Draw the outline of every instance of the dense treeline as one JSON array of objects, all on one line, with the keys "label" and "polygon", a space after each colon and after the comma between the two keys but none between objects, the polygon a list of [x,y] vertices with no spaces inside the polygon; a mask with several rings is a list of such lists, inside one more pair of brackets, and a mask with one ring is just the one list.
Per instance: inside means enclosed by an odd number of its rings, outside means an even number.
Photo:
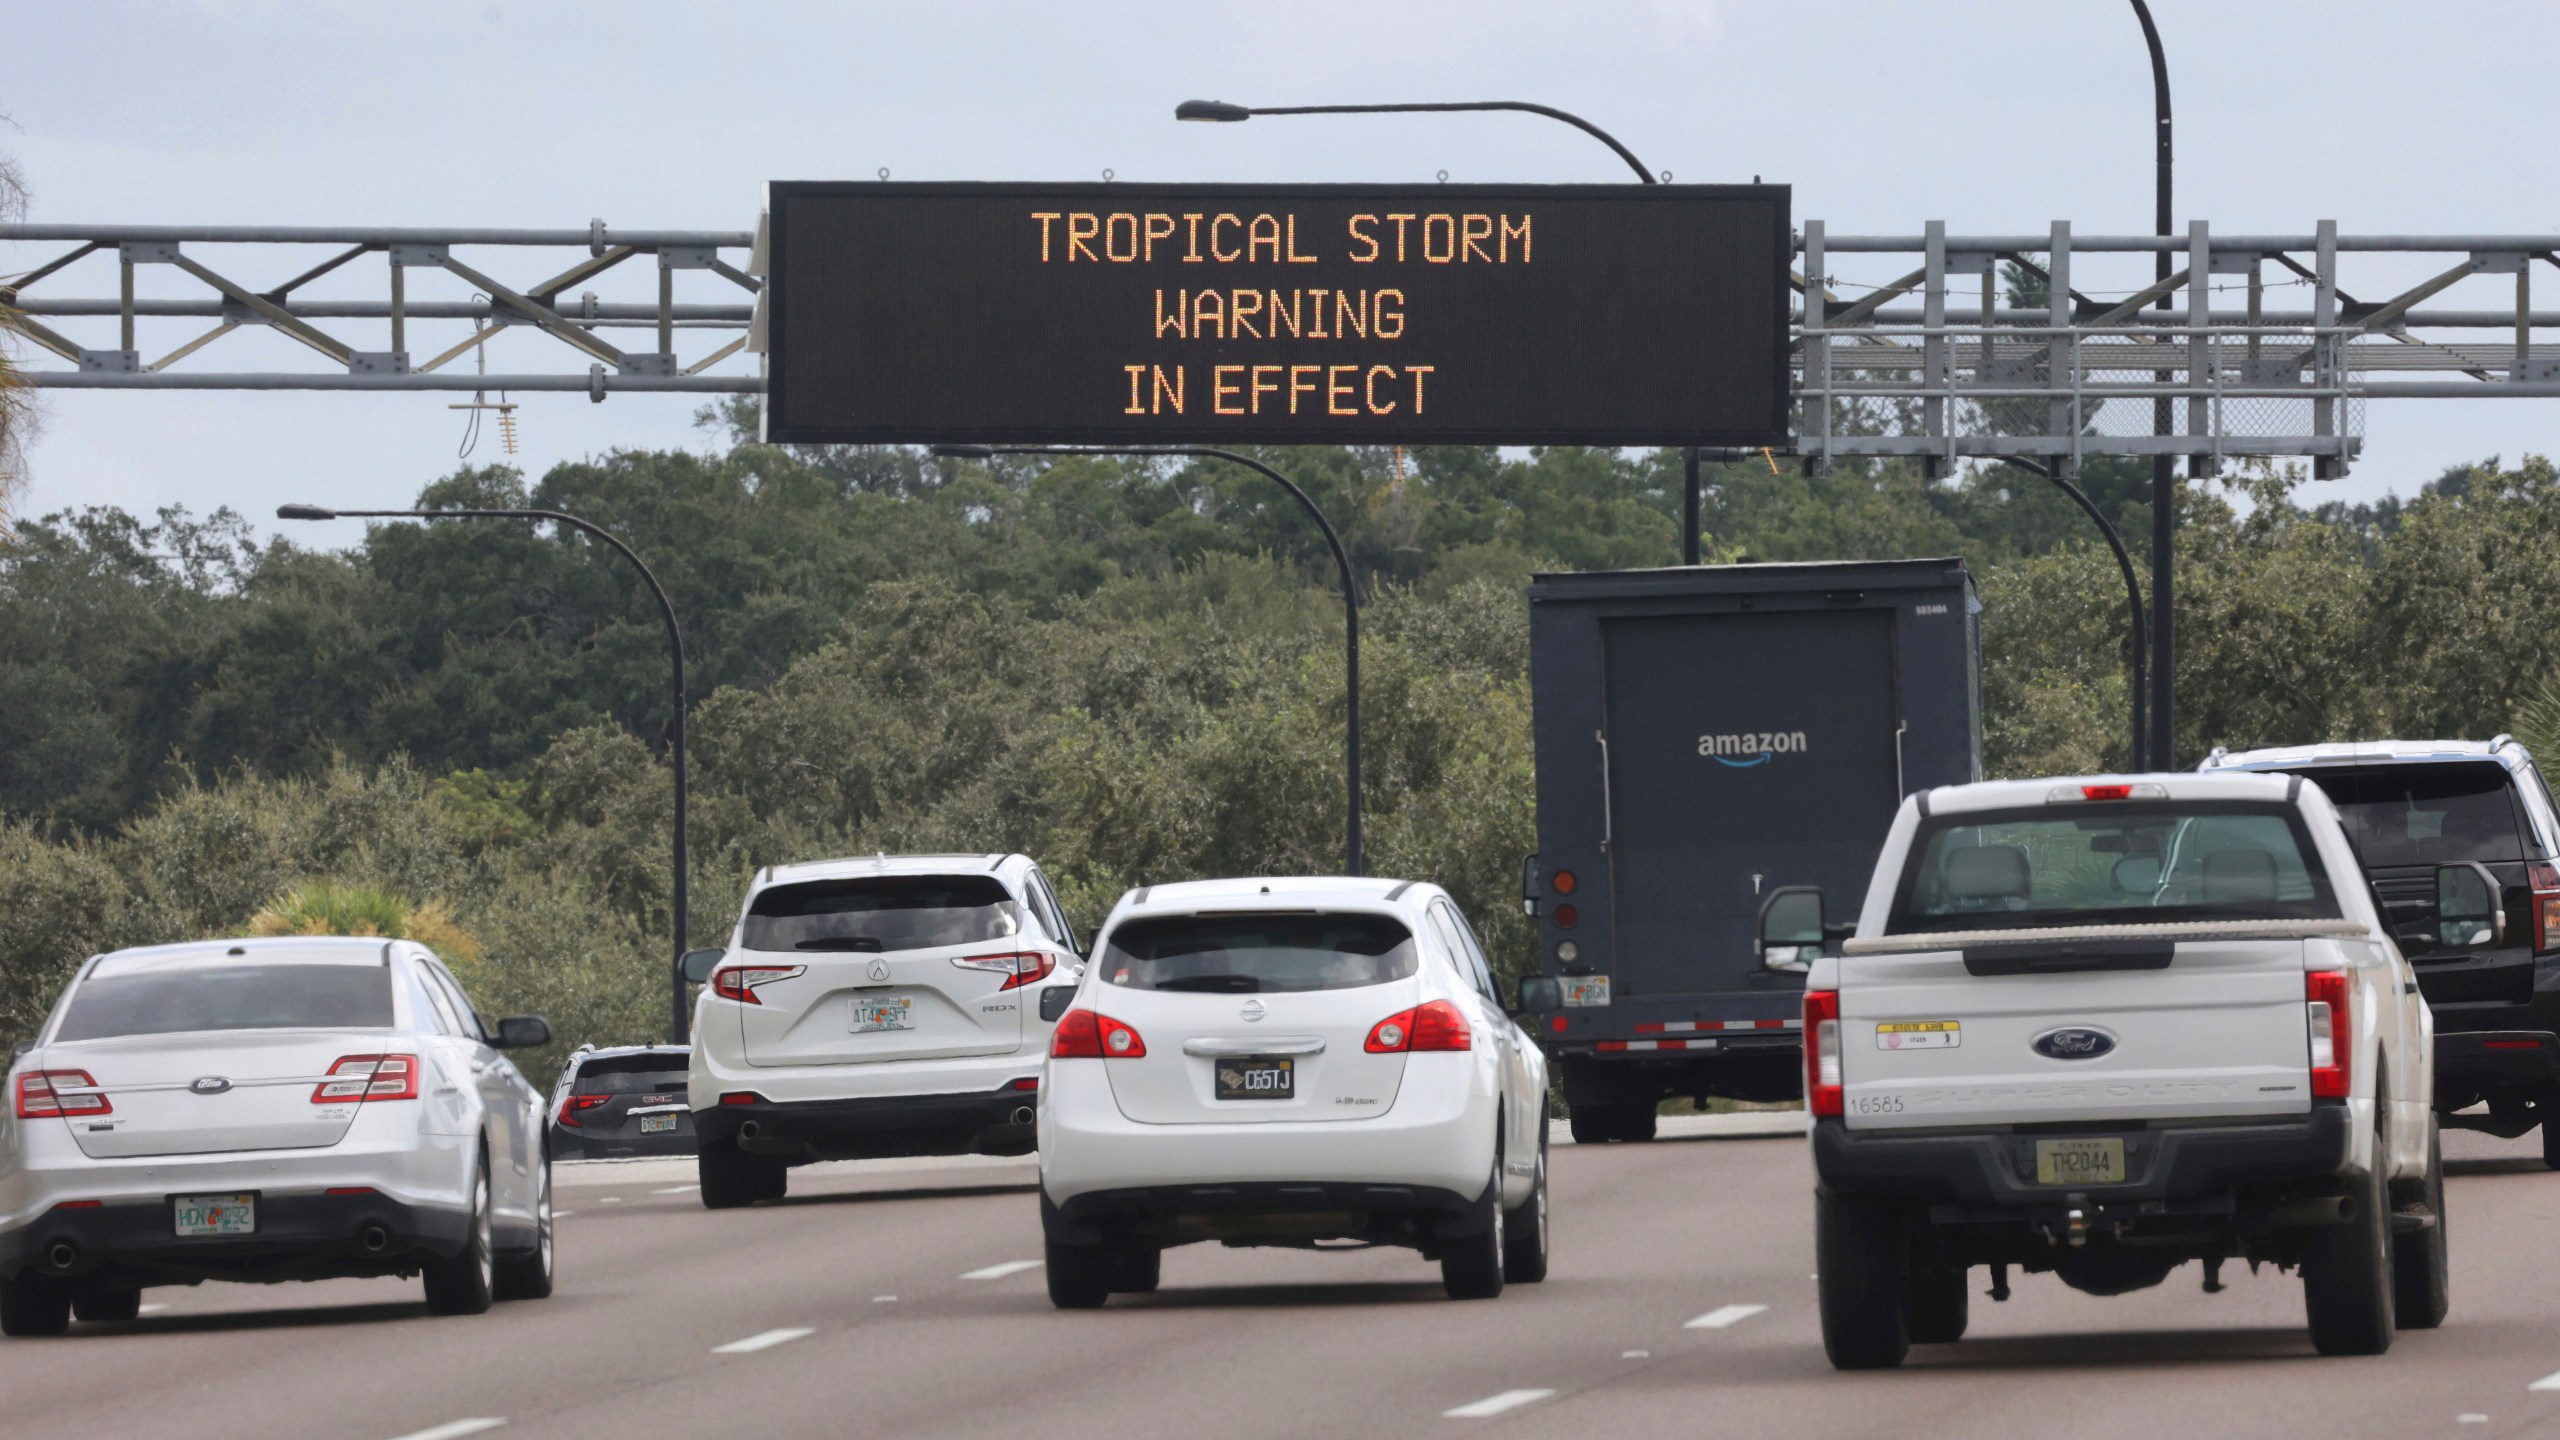
[{"label": "dense treeline", "polygon": [[[358,882],[438,904],[481,942],[476,980],[500,1005],[548,1010],[569,1039],[638,1039],[662,1024],[668,704],[662,633],[633,576],[578,538],[495,522],[381,526],[346,552],[253,541],[236,519],[88,511],[25,524],[0,567],[0,1029],[21,1036],[81,954],[189,934],[229,932],[290,886]],[[786,451],[744,442],[753,414],[737,407],[715,453],[619,453],[526,481],[508,469],[465,470],[427,488],[422,507],[531,503],[585,515],[629,538],[676,597],[695,678],[696,939],[724,933],[743,879],[766,861],[887,849],[1025,850],[1050,865],[1076,918],[1089,924],[1125,886],[1184,875],[1339,867],[1340,614],[1321,537],[1266,481],[1234,467],[1095,460],[953,464],[894,449]],[[1532,838],[1523,584],[1533,570],[1662,564],[1676,556],[1678,462],[1660,452],[1274,451],[1342,527],[1368,591],[1367,724],[1372,868],[1449,883],[1509,964],[1527,954],[1510,889]],[[2405,506],[2305,509],[2272,478],[2188,494],[2183,514],[2179,749],[2398,733],[2487,735],[2525,716],[2560,635],[2560,482],[2537,460],[2449,473]],[[1711,467],[1710,549],[1717,560],[1965,554],[1983,581],[1988,763],[2010,774],[2106,768],[2125,754],[2122,586],[2082,517],[2038,478],[1996,469],[1934,484],[1898,467],[1812,480],[1758,460]],[[2131,540],[2149,532],[2141,473],[2094,468],[2085,482]]]}]

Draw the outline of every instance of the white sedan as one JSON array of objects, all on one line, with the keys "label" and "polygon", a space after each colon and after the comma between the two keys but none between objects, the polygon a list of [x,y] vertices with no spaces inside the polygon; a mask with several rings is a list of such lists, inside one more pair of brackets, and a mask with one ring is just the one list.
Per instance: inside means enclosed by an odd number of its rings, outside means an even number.
[{"label": "white sedan", "polygon": [[512,1017],[486,1029],[448,971],[421,945],[377,939],[297,937],[204,942],[124,951],[88,960],[7,1072],[10,1107],[0,1127],[0,1330],[10,1335],[60,1334],[71,1320],[133,1319],[143,1287],[208,1280],[271,1281],[374,1275],[422,1275],[429,1307],[439,1313],[479,1313],[495,1298],[541,1298],[552,1291],[553,1227],[541,1097],[499,1050],[548,1043],[549,1027],[537,1017]]},{"label": "white sedan", "polygon": [[1052,1302],[1065,1309],[1102,1305],[1110,1293],[1154,1290],[1163,1248],[1202,1240],[1312,1248],[1325,1241],[1408,1246],[1437,1261],[1452,1298],[1488,1298],[1547,1272],[1547,1080],[1542,1052],[1507,1016],[1479,945],[1450,897],[1425,883],[1361,879],[1244,879],[1184,883],[1131,891],[1106,923],[1073,1004],[1054,1030],[1037,1119],[1047,1275]]}]

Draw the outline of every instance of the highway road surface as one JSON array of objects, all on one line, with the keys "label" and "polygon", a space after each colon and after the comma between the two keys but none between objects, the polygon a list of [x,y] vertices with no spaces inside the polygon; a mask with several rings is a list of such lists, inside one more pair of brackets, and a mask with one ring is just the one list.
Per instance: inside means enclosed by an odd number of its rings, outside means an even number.
[{"label": "highway road surface", "polygon": [[1447,1302],[1432,1267],[1397,1249],[1324,1254],[1189,1247],[1166,1255],[1161,1293],[1060,1314],[1044,1298],[1032,1164],[990,1160],[872,1162],[797,1172],[788,1202],[715,1215],[698,1207],[686,1162],[562,1167],[559,1293],[464,1319],[427,1316],[416,1283],[386,1280],[154,1290],[137,1322],[75,1325],[64,1339],[0,1341],[0,1436],[13,1440],[446,1440],[456,1437],[1113,1437],[1552,1436],[2287,1437],[2560,1435],[2560,1175],[2543,1170],[2534,1142],[2448,1134],[2454,1312],[2440,1331],[2404,1332],[2386,1357],[2327,1360],[2309,1348],[2295,1279],[2230,1266],[2225,1294],[2202,1295],[2194,1266],[2154,1290],[2103,1301],[2027,1276],[2006,1305],[1975,1298],[1973,1331],[1960,1345],[1918,1348],[1902,1371],[1839,1375],[1822,1359],[1813,1299],[1808,1166],[1800,1139],[1732,1134],[1794,1117],[1679,1122],[1651,1146],[1557,1147],[1553,1277],[1490,1302]]}]

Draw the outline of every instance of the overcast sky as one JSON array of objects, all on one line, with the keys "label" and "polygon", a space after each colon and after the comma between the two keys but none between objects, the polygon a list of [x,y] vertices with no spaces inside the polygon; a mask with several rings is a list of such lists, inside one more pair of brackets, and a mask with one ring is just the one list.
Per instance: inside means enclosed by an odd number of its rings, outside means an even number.
[{"label": "overcast sky", "polygon": [[[1495,98],[1536,100],[1587,115],[1679,180],[1790,182],[1796,214],[1841,232],[2036,231],[2063,217],[2084,235],[2151,228],[2151,92],[2140,32],[2124,0],[1720,0],[1215,3],[563,4],[454,2],[423,5],[49,3],[14,6],[0,60],[0,142],[27,170],[35,220],[239,223],[751,228],[766,179],[851,178],[1089,180],[1422,181],[1619,181],[1620,163],[1588,137],[1532,116],[1356,117],[1177,126],[1170,108],[1193,95],[1260,104]],[[2176,90],[2178,213],[2226,232],[2305,232],[2324,217],[2350,232],[2559,232],[2548,106],[2560,8],[2539,4],[2155,0]],[[33,453],[32,513],[83,503],[237,509],[262,518],[284,499],[397,505],[453,466],[463,427],[450,395],[50,392]],[[2351,498],[2412,489],[2451,462],[2552,449],[2560,401],[2392,401],[2373,404],[2357,473],[2316,493]],[[617,447],[697,445],[691,397],[533,395],[520,413],[527,471]],[[226,339],[198,361],[243,369],[294,363],[288,341],[252,332]],[[113,294],[111,264],[44,282],[49,293]],[[547,339],[511,332],[492,368],[532,367]],[[2347,288],[2380,299],[2403,274],[2349,262]],[[1843,258],[1844,279],[1888,280],[1900,257]],[[0,272],[24,270],[59,248],[0,244]],[[2513,295],[2503,278],[2447,296],[2488,308]],[[56,327],[110,349],[114,321],[74,320]],[[485,267],[521,284],[540,277],[501,255]],[[191,331],[146,332],[150,355]],[[420,325],[412,352],[450,342]],[[292,270],[235,276],[263,288]],[[389,343],[343,324],[361,349]]]}]

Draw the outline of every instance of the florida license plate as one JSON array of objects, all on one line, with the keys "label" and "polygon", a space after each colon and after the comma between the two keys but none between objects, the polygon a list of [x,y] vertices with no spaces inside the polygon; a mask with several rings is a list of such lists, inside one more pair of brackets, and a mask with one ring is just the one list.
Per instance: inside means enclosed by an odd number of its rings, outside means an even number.
[{"label": "florida license plate", "polygon": [[1286,1100],[1294,1098],[1294,1060],[1271,1056],[1220,1060],[1215,1069],[1215,1098],[1222,1100]]},{"label": "florida license plate", "polygon": [[906,997],[873,999],[854,999],[851,1009],[851,1031],[859,1033],[909,1030],[914,1028],[911,999]]},{"label": "florida license plate", "polygon": [[250,1192],[207,1195],[181,1195],[173,1198],[174,1232],[180,1237],[227,1236],[255,1234],[256,1193]]},{"label": "florida license plate", "polygon": [[678,1116],[672,1113],[640,1116],[640,1134],[671,1133],[676,1129]]},{"label": "florida license plate", "polygon": [[2126,1181],[2125,1142],[2120,1138],[2094,1139],[2041,1139],[2036,1142],[2036,1166],[2038,1183],[2048,1185],[2111,1184]]}]

